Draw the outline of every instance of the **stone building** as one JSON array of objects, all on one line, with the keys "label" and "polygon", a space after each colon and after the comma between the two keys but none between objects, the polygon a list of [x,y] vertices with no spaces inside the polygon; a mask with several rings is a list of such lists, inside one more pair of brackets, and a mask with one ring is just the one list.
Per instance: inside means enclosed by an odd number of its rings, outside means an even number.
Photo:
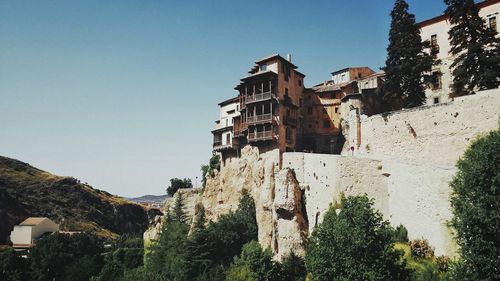
[{"label": "stone building", "polygon": [[[432,71],[433,80],[426,90],[427,104],[430,105],[449,101],[453,80],[450,68],[455,58],[449,54],[451,50],[448,33],[451,27],[450,23],[446,15],[441,15],[436,17],[429,19],[419,23],[422,40],[429,41],[431,45],[430,52],[436,59],[442,61],[437,65],[433,66]],[[500,0],[487,0],[477,4],[479,10],[479,14],[483,19],[489,28],[494,28],[498,33],[499,29],[497,24],[497,20],[500,10]]]}]

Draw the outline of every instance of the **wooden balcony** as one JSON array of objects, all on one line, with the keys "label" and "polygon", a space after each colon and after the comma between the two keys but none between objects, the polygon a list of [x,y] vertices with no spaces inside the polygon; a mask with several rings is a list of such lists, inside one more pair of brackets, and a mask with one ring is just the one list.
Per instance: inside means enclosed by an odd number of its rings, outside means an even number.
[{"label": "wooden balcony", "polygon": [[248,134],[248,141],[251,142],[260,141],[271,140],[275,139],[275,136],[273,132],[271,131],[264,131],[262,132],[258,132],[254,133],[254,132]]},{"label": "wooden balcony", "polygon": [[246,100],[245,103],[248,104],[268,100],[275,98],[276,98],[276,94],[270,91],[268,92],[258,94],[250,95],[246,96]]},{"label": "wooden balcony", "polygon": [[247,125],[251,125],[267,123],[271,123],[273,120],[273,116],[270,112],[269,114],[265,114],[252,116],[247,117]]}]

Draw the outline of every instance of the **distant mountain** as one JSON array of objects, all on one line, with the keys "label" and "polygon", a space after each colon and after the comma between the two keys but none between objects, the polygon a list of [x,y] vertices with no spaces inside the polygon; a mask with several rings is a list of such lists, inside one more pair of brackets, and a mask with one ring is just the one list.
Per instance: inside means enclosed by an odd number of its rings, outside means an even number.
[{"label": "distant mountain", "polygon": [[144,196],[132,198],[127,198],[128,200],[139,203],[145,202],[156,203],[160,204],[164,202],[167,198],[171,198],[167,195],[144,195]]},{"label": "distant mountain", "polygon": [[146,230],[151,220],[161,212],[155,209],[146,208],[123,198],[112,195],[104,191],[97,190],[86,184],[82,184],[75,178],[57,176],[36,168],[17,160],[0,156],[0,244],[5,244],[10,233],[14,226],[30,216],[41,216],[48,217],[59,224],[62,230],[75,231],[89,231],[105,237],[115,237],[120,234],[130,233],[141,234]]}]

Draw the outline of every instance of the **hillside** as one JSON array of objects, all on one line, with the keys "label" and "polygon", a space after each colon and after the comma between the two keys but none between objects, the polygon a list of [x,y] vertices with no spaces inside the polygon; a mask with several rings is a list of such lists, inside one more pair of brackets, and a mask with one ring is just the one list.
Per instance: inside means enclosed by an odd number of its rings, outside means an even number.
[{"label": "hillside", "polygon": [[163,202],[170,196],[166,195],[146,195],[142,196],[133,198],[126,198],[129,200],[138,203],[146,203],[163,204]]},{"label": "hillside", "polygon": [[106,237],[115,237],[119,234],[130,233],[142,234],[147,228],[150,220],[160,212],[156,210],[148,210],[137,204],[103,191],[97,190],[86,184],[82,184],[75,178],[57,176],[41,170],[20,161],[0,156],[0,244],[5,244],[8,236],[15,225],[30,216],[46,216],[60,224],[62,230],[73,231],[90,231]]}]

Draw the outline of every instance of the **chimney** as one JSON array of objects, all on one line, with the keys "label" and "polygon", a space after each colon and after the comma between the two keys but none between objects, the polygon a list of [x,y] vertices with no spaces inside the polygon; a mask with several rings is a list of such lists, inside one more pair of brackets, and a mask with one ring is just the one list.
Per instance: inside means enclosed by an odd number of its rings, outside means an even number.
[{"label": "chimney", "polygon": [[287,59],[291,64],[291,61],[292,63],[291,54],[287,54]]}]

